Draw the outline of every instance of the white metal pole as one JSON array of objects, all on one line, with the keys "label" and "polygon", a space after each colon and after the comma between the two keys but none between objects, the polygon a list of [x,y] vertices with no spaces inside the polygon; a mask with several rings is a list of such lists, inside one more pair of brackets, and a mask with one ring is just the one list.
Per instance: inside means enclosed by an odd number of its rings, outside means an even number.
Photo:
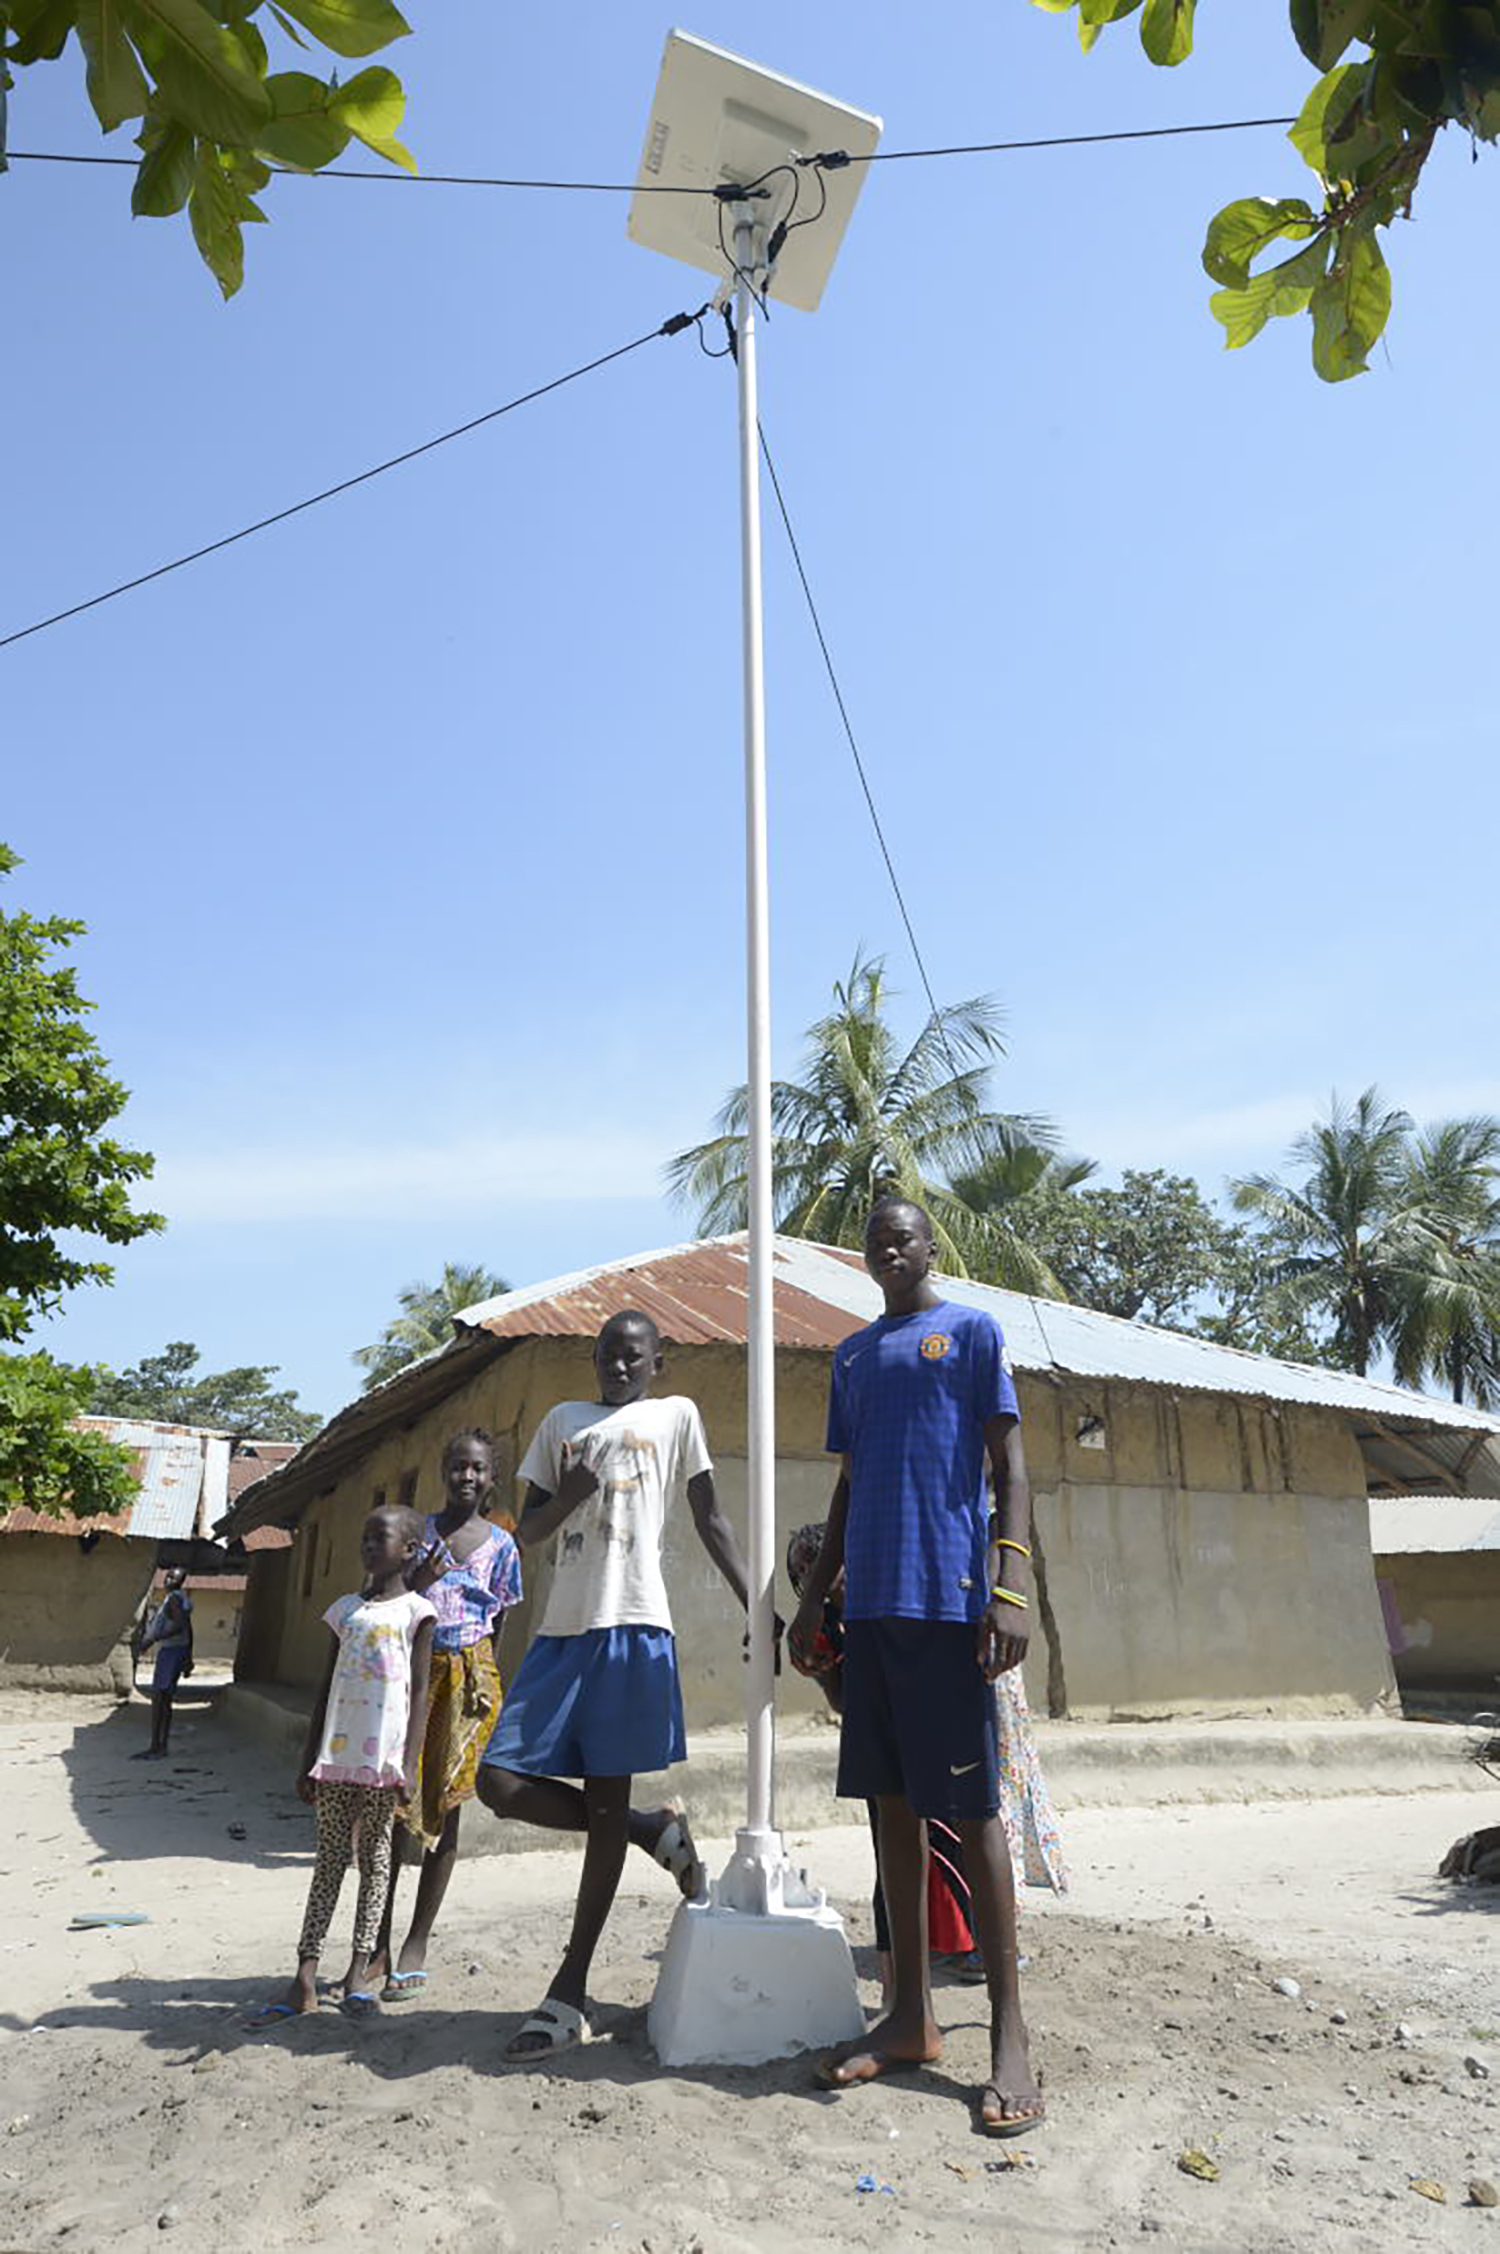
[{"label": "white metal pole", "polygon": [[748,1440],[750,1635],[747,1693],[747,1836],[740,1841],[740,1853],[768,1861],[778,1846],[771,1834],[774,1755],[774,1693],[773,1616],[775,1451],[770,1080],[770,977],[760,493],[754,278],[763,256],[764,231],[747,203],[735,206],[734,242],[739,274],[737,301],[745,759],[749,1210]]}]

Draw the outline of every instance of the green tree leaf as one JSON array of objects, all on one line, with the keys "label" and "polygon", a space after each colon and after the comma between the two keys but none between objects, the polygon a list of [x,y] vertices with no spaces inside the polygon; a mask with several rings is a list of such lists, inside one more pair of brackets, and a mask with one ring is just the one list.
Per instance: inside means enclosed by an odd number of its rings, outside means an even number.
[{"label": "green tree leaf", "polygon": [[132,192],[132,211],[138,216],[167,216],[182,209],[192,188],[195,143],[189,130],[173,121],[148,117],[146,128],[137,141],[144,151]]},{"label": "green tree leaf", "polygon": [[329,105],[331,113],[371,150],[413,174],[417,169],[414,159],[395,137],[405,111],[405,94],[398,77],[383,66],[369,66],[331,94]]},{"label": "green tree leaf", "polygon": [[283,9],[334,53],[347,58],[360,58],[375,52],[409,32],[411,28],[390,0],[280,0],[278,15]]},{"label": "green tree leaf", "polygon": [[270,75],[264,83],[271,107],[271,117],[254,134],[255,147],[276,162],[313,172],[335,159],[347,145],[351,128],[330,111],[331,88],[308,73],[288,72]]},{"label": "green tree leaf", "polygon": [[201,255],[214,275],[226,300],[238,291],[243,281],[243,241],[240,225],[239,194],[226,173],[217,150],[210,142],[198,141],[188,208],[191,227]]},{"label": "green tree leaf", "polygon": [[1313,357],[1316,370],[1328,382],[1344,381],[1366,370],[1369,351],[1382,333],[1389,315],[1391,296],[1390,273],[1379,247],[1370,233],[1360,233],[1344,244],[1332,269],[1312,294],[1311,306],[1314,328]]},{"label": "green tree leaf", "polygon": [[1170,68],[1181,62],[1192,52],[1194,20],[1196,0],[1147,0],[1141,26],[1141,43],[1151,62]]},{"label": "green tree leaf", "polygon": [[86,58],[86,79],[89,98],[103,130],[108,134],[127,119],[145,115],[151,91],[121,22],[119,0],[77,0],[77,33]]},{"label": "green tree leaf", "polygon": [[1303,53],[1323,72],[1333,66],[1353,40],[1364,37],[1370,26],[1373,11],[1372,0],[1291,0],[1291,18],[1294,34]]},{"label": "green tree leaf", "polygon": [[1331,110],[1333,125],[1338,123],[1349,100],[1358,93],[1365,67],[1357,63],[1340,65],[1328,71],[1316,82],[1287,136],[1309,167],[1324,177],[1332,176],[1327,148]]},{"label": "green tree leaf", "polygon": [[1269,319],[1298,313],[1306,309],[1329,257],[1329,244],[1326,236],[1319,238],[1291,259],[1250,278],[1247,284],[1215,293],[1210,300],[1210,309],[1226,330],[1226,349],[1239,349],[1259,333]]},{"label": "green tree leaf", "polygon": [[1256,197],[1241,199],[1224,207],[1210,224],[1201,259],[1208,276],[1234,290],[1247,286],[1251,260],[1278,238],[1301,240],[1313,232],[1315,222],[1310,207],[1301,199],[1285,199],[1275,202]]},{"label": "green tree leaf", "polygon": [[40,0],[40,4],[24,7],[12,6],[9,12],[13,38],[5,52],[8,59],[18,65],[56,59],[62,52],[69,34],[76,26],[77,0]]},{"label": "green tree leaf", "polygon": [[200,136],[218,142],[249,145],[271,108],[263,86],[234,36],[211,18],[197,0],[121,0],[126,23],[153,73],[165,107]]}]

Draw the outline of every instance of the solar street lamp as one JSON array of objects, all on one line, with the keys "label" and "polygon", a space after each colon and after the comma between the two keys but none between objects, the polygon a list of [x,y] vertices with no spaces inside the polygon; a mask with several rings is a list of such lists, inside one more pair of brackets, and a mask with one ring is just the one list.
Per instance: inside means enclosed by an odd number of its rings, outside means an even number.
[{"label": "solar street lamp", "polygon": [[719,276],[734,305],[738,382],[745,766],[749,1213],[748,1436],[750,1643],[747,1694],[747,1808],[732,1859],[704,1902],[679,1906],[649,2016],[650,2033],[663,2064],[752,2063],[860,2033],[864,2024],[843,1925],[820,1892],[789,1864],[774,1818],[774,1685],[775,1459],[768,889],[756,317],[768,299],[815,311],[863,179],[863,163],[816,170],[797,161],[832,150],[867,158],[878,143],[881,121],[677,30],[668,36],[628,224],[631,240]]}]

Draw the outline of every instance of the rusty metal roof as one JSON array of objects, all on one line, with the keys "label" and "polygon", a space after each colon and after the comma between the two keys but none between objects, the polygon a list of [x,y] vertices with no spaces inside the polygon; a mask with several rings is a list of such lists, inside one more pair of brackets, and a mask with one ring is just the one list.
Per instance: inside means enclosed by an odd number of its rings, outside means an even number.
[{"label": "rusty metal roof", "polygon": [[35,1532],[65,1535],[100,1533],[147,1540],[188,1539],[206,1531],[224,1505],[230,1441],[225,1436],[200,1429],[138,1419],[81,1416],[75,1424],[131,1451],[137,1492],[130,1509],[82,1519],[68,1513],[52,1516],[17,1507],[0,1514],[0,1533]]},{"label": "rusty metal roof", "polygon": [[[592,1338],[611,1316],[630,1308],[652,1316],[664,1340],[674,1344],[746,1343],[748,1316],[748,1261],[745,1235],[691,1242],[593,1268],[503,1295],[459,1313],[459,1326],[513,1339],[550,1335]],[[778,1237],[774,1257],[774,1332],[778,1347],[828,1349],[881,1310],[880,1296],[857,1253]]]}]

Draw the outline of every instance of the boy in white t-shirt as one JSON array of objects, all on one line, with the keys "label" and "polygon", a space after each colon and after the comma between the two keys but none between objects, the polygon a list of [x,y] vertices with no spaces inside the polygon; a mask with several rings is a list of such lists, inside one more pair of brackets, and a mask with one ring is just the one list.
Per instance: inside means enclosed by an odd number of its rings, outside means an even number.
[{"label": "boy in white t-shirt", "polygon": [[687,1397],[648,1398],[662,1363],[660,1339],[651,1317],[629,1310],[609,1318],[594,1345],[599,1401],[558,1403],[544,1418],[517,1472],[528,1484],[518,1537],[524,1548],[559,1535],[553,1581],[540,1627],[514,1680],[479,1769],[478,1796],[497,1815],[554,1829],[586,1832],[587,1844],[570,1942],[547,1996],[507,2047],[508,2058],[546,2057],[590,2039],[586,1994],[590,1965],[617,1889],[629,1843],[642,1847],[675,1876],[686,1899],[701,1892],[704,1872],[679,1805],[643,1812],[630,1808],[632,1778],[686,1757],[680,1682],[661,1558],[666,1508],[684,1487],[699,1538],[742,1606],[747,1602],[747,1572],[732,1529],[717,1506],[702,1420]]}]

